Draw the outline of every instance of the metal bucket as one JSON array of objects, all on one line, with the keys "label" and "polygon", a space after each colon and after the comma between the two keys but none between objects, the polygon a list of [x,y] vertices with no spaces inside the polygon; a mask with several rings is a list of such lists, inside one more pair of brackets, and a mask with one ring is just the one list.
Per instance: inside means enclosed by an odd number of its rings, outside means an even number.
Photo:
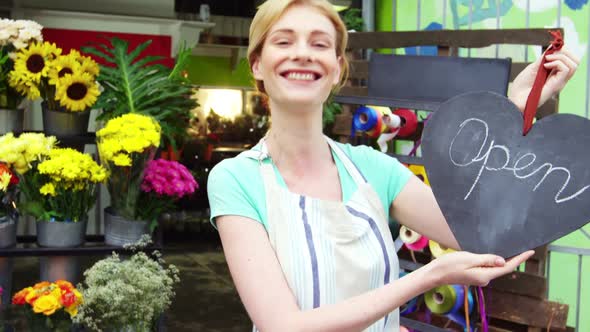
[{"label": "metal bucket", "polygon": [[38,221],[36,222],[37,240],[38,245],[44,247],[58,247],[60,248],[75,247],[82,245],[85,241],[85,237],[87,225],[87,219],[77,222],[58,222]]},{"label": "metal bucket", "polygon": [[44,131],[46,134],[61,137],[68,137],[82,135],[87,133],[89,122],[90,111],[75,112],[57,111],[48,109],[45,103],[42,103],[43,125]]},{"label": "metal bucket", "polygon": [[46,281],[53,282],[60,279],[69,281],[75,285],[81,281],[80,257],[76,256],[39,256],[40,281]]},{"label": "metal bucket", "polygon": [[9,132],[17,133],[21,133],[24,128],[24,109],[18,109],[14,110],[10,109],[0,109],[0,136]]},{"label": "metal bucket", "polygon": [[131,220],[126,219],[118,215],[116,215],[111,207],[107,207],[104,211],[105,233],[105,243],[109,245],[118,246],[122,246],[135,243],[145,234],[150,234],[149,227],[149,223],[145,221]]},{"label": "metal bucket", "polygon": [[7,216],[3,216],[5,217],[0,217],[0,248],[6,248],[11,247],[16,245],[17,221],[11,217]]}]

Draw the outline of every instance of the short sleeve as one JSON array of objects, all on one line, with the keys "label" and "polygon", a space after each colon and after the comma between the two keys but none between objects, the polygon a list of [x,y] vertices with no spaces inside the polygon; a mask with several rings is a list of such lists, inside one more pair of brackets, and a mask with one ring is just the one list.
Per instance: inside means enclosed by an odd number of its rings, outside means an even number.
[{"label": "short sleeve", "polygon": [[253,193],[248,190],[240,179],[238,173],[232,170],[231,164],[232,160],[226,159],[215,166],[211,171],[208,177],[207,186],[207,191],[211,213],[210,218],[212,224],[216,228],[215,217],[226,215],[233,215],[246,217],[255,220],[263,225],[262,219],[253,197]]}]

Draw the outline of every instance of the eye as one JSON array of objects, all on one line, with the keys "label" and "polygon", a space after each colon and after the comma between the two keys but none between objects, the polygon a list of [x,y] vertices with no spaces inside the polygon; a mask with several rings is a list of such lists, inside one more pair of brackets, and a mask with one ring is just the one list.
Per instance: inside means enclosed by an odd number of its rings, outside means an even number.
[{"label": "eye", "polygon": [[285,46],[290,45],[290,41],[286,39],[280,39],[276,41],[275,42],[276,45]]},{"label": "eye", "polygon": [[331,47],[330,46],[330,44],[326,42],[320,41],[316,41],[318,42],[314,42],[312,45],[317,48],[322,48],[322,49]]}]

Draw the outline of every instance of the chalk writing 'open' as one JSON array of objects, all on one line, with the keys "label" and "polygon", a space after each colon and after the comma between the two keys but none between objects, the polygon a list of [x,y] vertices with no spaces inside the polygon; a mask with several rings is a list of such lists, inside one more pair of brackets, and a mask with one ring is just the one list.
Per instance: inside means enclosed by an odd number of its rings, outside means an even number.
[{"label": "chalk writing 'open'", "polygon": [[[505,170],[511,172],[517,179],[525,179],[534,175],[543,169],[547,170],[532,190],[536,191],[550,174],[554,172],[565,175],[565,180],[562,186],[557,192],[554,198],[556,203],[563,203],[579,196],[590,187],[590,185],[585,186],[576,192],[568,196],[564,191],[568,185],[571,177],[570,171],[564,167],[555,167],[552,163],[546,162],[536,168],[530,166],[535,162],[537,156],[533,153],[529,152],[519,157],[515,160],[513,165],[509,168],[510,160],[510,150],[504,145],[497,145],[493,139],[487,144],[489,132],[488,124],[483,120],[476,118],[471,118],[462,122],[457,133],[453,139],[449,148],[449,156],[452,163],[458,167],[466,167],[481,162],[479,170],[469,190],[463,200],[467,200],[478,183],[484,170],[489,171],[497,172]],[[467,128],[471,130],[476,129],[482,130],[484,134],[483,139],[476,156],[470,160],[463,162],[457,161],[453,154],[453,147],[457,138],[463,130]],[[487,165],[493,152],[498,158],[504,158],[504,162],[494,167]],[[480,137],[478,134],[474,136]]]}]

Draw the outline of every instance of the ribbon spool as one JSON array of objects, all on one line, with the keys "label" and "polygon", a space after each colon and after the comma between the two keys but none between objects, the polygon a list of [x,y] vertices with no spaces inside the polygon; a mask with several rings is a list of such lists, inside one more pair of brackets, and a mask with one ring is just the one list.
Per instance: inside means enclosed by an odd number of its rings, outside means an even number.
[{"label": "ribbon spool", "polygon": [[366,132],[368,136],[373,138],[377,138],[382,132],[384,128],[386,128],[383,124],[382,113],[378,111],[373,108],[365,106],[360,106],[355,112],[353,116],[352,127],[353,134],[354,132],[359,131]]},{"label": "ribbon spool", "polygon": [[407,248],[414,251],[419,251],[423,249],[428,246],[429,240],[425,237],[414,231],[410,229],[403,225],[400,229],[400,238]]},{"label": "ribbon spool", "polygon": [[[464,286],[458,285],[444,285],[435,288],[425,293],[424,298],[425,304],[431,312],[441,315],[445,315],[465,328],[466,326],[466,322],[464,316],[464,311],[465,291]],[[471,292],[467,292],[468,306],[468,313],[472,313],[474,305],[474,300]]]},{"label": "ribbon spool", "polygon": [[410,164],[408,167],[416,176],[422,180],[425,184],[430,186],[430,185],[425,168],[421,165]]},{"label": "ribbon spool", "polygon": [[418,124],[418,120],[416,115],[411,109],[400,108],[393,111],[392,113],[400,117],[401,118],[401,122],[397,136],[402,137],[407,137],[412,135],[416,132]]},{"label": "ribbon spool", "polygon": [[455,250],[448,248],[441,247],[440,244],[430,239],[429,244],[429,248],[431,253],[433,257],[437,258],[443,255],[450,253],[455,252]]}]

